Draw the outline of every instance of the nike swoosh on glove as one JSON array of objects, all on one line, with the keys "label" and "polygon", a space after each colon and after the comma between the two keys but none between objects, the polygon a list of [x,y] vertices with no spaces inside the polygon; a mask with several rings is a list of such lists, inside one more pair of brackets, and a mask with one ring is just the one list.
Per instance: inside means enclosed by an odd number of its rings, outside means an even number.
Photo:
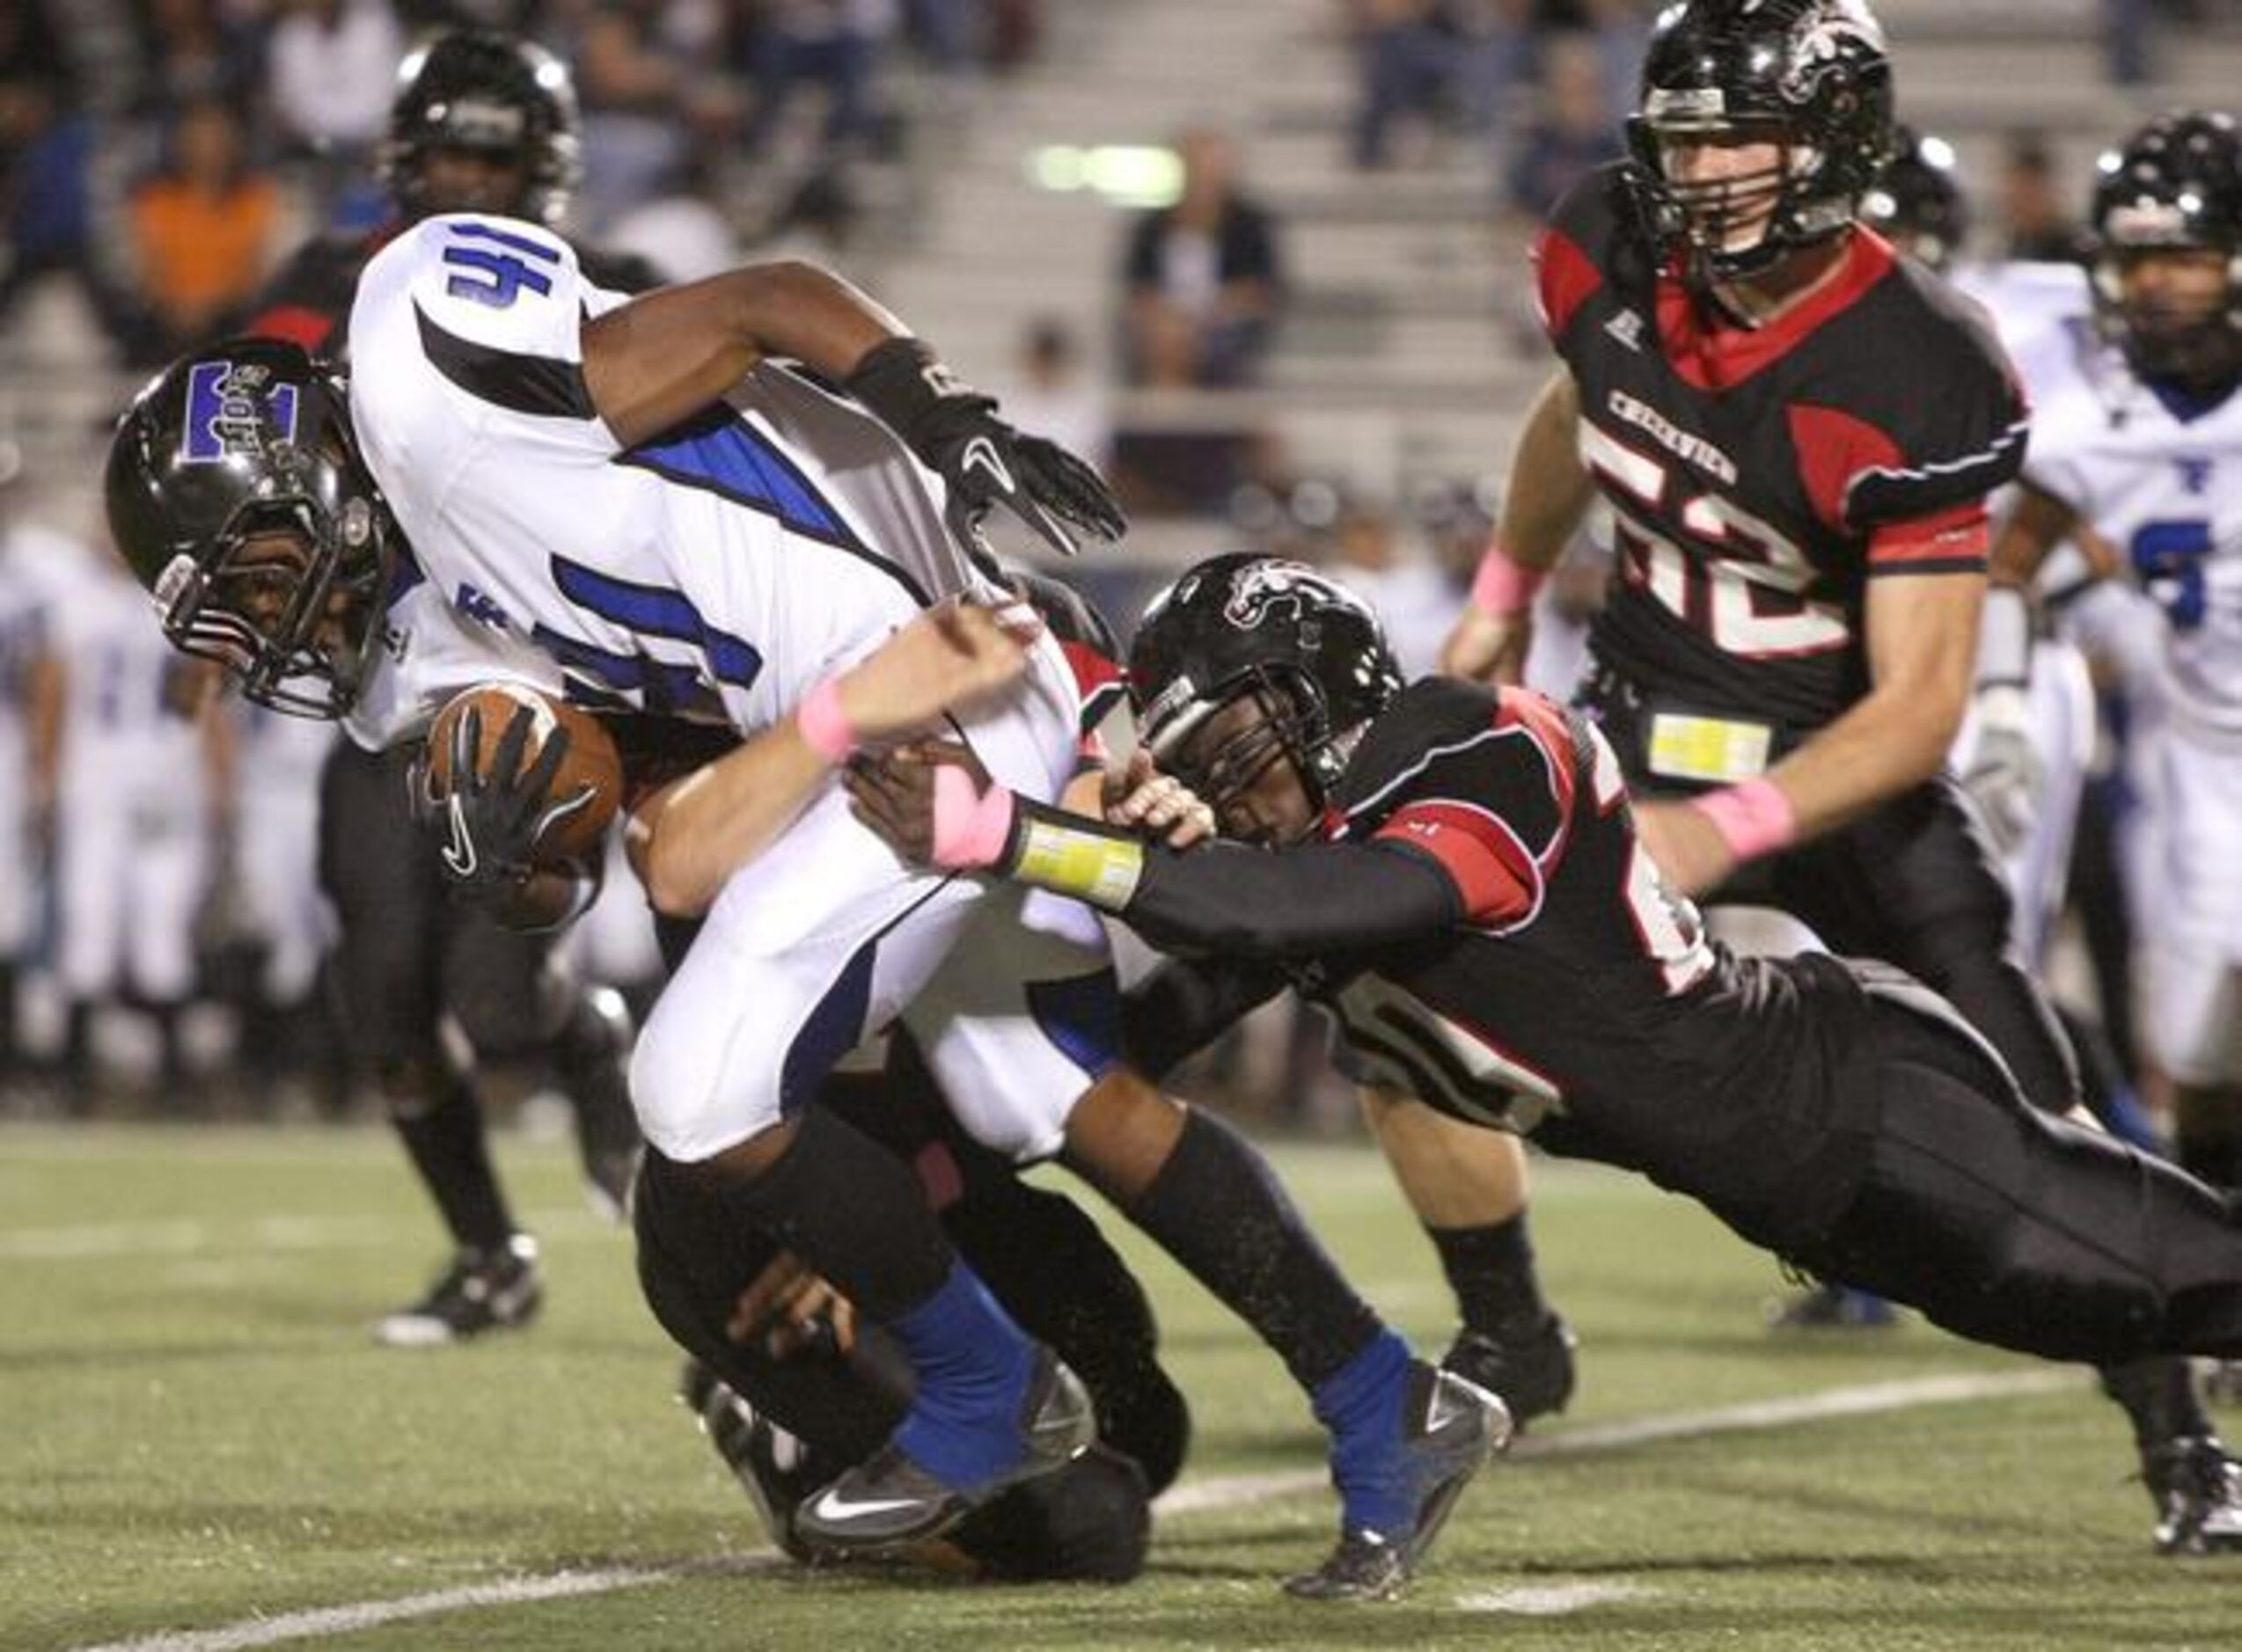
[{"label": "nike swoosh on glove", "polygon": [[990,508],[1001,505],[1063,555],[1075,555],[1082,537],[1117,541],[1127,529],[1126,518],[1110,491],[1093,466],[1053,442],[1022,432],[996,415],[996,401],[955,379],[921,340],[897,337],[870,350],[845,383],[849,392],[898,434],[918,457],[943,478],[949,496],[946,513],[951,530],[970,545]]}]

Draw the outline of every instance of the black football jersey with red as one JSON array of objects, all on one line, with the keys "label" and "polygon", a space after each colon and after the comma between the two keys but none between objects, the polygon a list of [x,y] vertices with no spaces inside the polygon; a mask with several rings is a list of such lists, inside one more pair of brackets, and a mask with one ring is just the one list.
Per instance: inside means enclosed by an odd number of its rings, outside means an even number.
[{"label": "black football jersey with red", "polygon": [[1384,1082],[1463,1118],[1532,1132],[1551,1147],[1642,1170],[1662,1183],[1715,1195],[1723,1216],[1762,1240],[1791,1239],[1834,1211],[1849,1187],[1830,1170],[1857,1151],[1870,1101],[1857,1067],[1868,1002],[1849,966],[1832,958],[1739,959],[1705,940],[1696,908],[1666,891],[1634,835],[1617,759],[1594,724],[1534,693],[1433,678],[1412,685],[1370,727],[1338,787],[1325,827],[1333,840],[1397,845],[1445,867],[1467,911],[1442,940],[1324,960],[1295,983],[1335,1017],[1357,1078]]},{"label": "black football jersey with red", "polygon": [[1768,325],[1751,330],[1716,318],[1639,233],[1623,168],[1593,173],[1558,206],[1536,253],[1543,322],[1580,391],[1582,459],[1614,509],[1618,575],[1591,635],[1597,662],[1648,692],[1695,710],[1743,713],[1802,729],[1829,722],[1867,688],[1860,620],[1867,579],[1884,574],[1982,572],[1985,494],[2016,474],[2025,452],[2026,408],[2001,348],[1977,308],[1865,228],[1852,232],[1828,281]]}]

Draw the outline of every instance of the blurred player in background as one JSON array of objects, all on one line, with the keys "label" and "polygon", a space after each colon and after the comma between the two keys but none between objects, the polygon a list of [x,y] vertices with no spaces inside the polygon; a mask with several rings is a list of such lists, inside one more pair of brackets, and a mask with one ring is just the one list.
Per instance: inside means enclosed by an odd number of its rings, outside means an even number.
[{"label": "blurred player in background", "polygon": [[[413,821],[406,789],[411,749],[374,752],[337,741],[321,781],[319,874],[340,923],[336,972],[348,1026],[454,1246],[454,1256],[421,1298],[380,1320],[376,1335],[393,1346],[437,1345],[528,1322],[542,1300],[538,1249],[510,1209],[490,1158],[480,1069],[544,1059],[572,1106],[588,1183],[601,1205],[620,1215],[638,1144],[626,1092],[630,1020],[619,994],[577,980],[543,936],[519,934],[445,895],[437,844]],[[247,328],[340,359],[348,316],[364,264],[405,227],[435,213],[484,210],[554,223],[564,213],[579,170],[575,99],[563,64],[537,45],[493,32],[441,34],[403,62],[380,164],[399,216],[370,234],[324,237],[304,248],[279,276]],[[608,260],[586,252],[586,267],[602,285],[630,291],[658,279],[640,259]]]},{"label": "blurred player in background", "polygon": [[11,442],[0,441],[0,858],[12,874],[0,881],[0,1086],[11,1085],[26,1070],[20,984],[47,927],[53,865],[55,799],[53,793],[62,705],[59,654],[50,640],[54,607],[88,559],[78,543],[33,518],[21,450]]},{"label": "blurred player in background", "polygon": [[2101,161],[2093,210],[2096,310],[2110,347],[2038,407],[2022,499],[1997,546],[1995,573],[2005,600],[2021,610],[2023,591],[2051,550],[2084,530],[2105,548],[2095,574],[2131,580],[2159,606],[2163,621],[2128,662],[2135,713],[2131,763],[2142,806],[2143,862],[2154,881],[2140,903],[2150,1050],[2176,1082],[2176,1149],[2182,1166],[2222,1188],[2242,1186],[2242,884],[2231,869],[2237,832],[2242,830],[2242,135],[2229,115],[2189,112],[2155,119]]}]

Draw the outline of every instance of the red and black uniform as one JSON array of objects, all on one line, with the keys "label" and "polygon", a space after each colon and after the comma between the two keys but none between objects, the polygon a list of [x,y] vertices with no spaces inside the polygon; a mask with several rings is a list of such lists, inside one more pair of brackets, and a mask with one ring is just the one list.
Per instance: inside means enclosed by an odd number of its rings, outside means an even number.
[{"label": "red and black uniform", "polygon": [[1123,918],[1162,947],[1271,962],[1334,1015],[1354,1066],[1462,1119],[1528,1131],[1551,1149],[1625,1166],[1700,1201],[1746,1238],[1828,1276],[1880,1290],[1965,1335],[2058,1358],[2100,1360],[2242,1348],[2242,1233],[2221,1196],[2169,1167],[2028,1109],[1989,1049],[1938,1000],[1889,968],[1815,954],[1792,960],[1740,959],[1703,941],[1694,907],[1665,893],[1633,833],[1625,787],[1610,747],[1587,721],[1531,694],[1432,679],[1408,689],[1370,726],[1337,790],[1322,842],[1272,853],[1219,844],[1183,855],[1152,847]]},{"label": "red and black uniform", "polygon": [[[1644,796],[1685,794],[1760,774],[1861,698],[1870,687],[1862,618],[1870,581],[1894,575],[1982,575],[1987,549],[1986,493],[2018,473],[2025,449],[2026,409],[2003,355],[1975,307],[1865,228],[1847,237],[1828,283],[1767,325],[1747,330],[1719,318],[1637,233],[1624,174],[1614,168],[1591,176],[1558,208],[1538,252],[1540,296],[1550,335],[1579,387],[1582,458],[1614,510],[1617,575],[1591,634],[1592,662],[1579,698],[1604,725],[1633,789]],[[1849,827],[1752,866],[1713,895],[1791,910],[1834,949],[1894,961],[1949,998],[1997,1046],[2036,1106],[2062,1112],[2077,1100],[2071,1056],[2035,988],[2007,956],[2010,903],[1955,782],[1944,775],[1889,800]]]}]

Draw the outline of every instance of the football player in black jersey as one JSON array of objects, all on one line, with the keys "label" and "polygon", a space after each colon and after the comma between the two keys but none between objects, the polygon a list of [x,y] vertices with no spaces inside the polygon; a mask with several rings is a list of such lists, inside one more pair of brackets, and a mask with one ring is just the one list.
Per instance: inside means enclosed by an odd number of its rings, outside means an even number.
[{"label": "football player in black jersey", "polygon": [[[456,1248],[453,1258],[422,1297],[380,1319],[375,1334],[392,1346],[439,1345],[528,1322],[540,1304],[542,1283],[535,1240],[519,1227],[494,1171],[474,1071],[448,1047],[441,1029],[452,1018],[483,1063],[545,1058],[573,1106],[587,1179],[599,1202],[621,1213],[639,1143],[625,1080],[632,1027],[619,994],[577,981],[555,954],[550,937],[506,931],[474,907],[447,899],[437,845],[414,821],[407,802],[408,751],[373,754],[338,741],[322,775],[320,872],[340,921],[335,973],[349,1032]],[[440,35],[404,59],[380,165],[398,216],[370,233],[321,237],[302,248],[275,280],[245,331],[297,341],[316,354],[340,355],[360,272],[404,225],[433,213],[490,209],[550,222],[562,214],[579,171],[575,101],[564,65],[540,47],[501,33],[465,30]],[[584,252],[584,264],[602,284],[637,291],[660,279],[642,260]]]},{"label": "football player in black jersey", "polygon": [[[1404,691],[1369,609],[1321,574],[1274,559],[1228,555],[1190,571],[1148,612],[1130,653],[1131,691],[1157,760],[1215,808],[1228,841],[1180,853],[990,787],[954,745],[920,746],[852,777],[859,813],[914,862],[1001,875],[1086,899],[1215,975],[1242,963],[1268,990],[1287,980],[1329,1009],[1362,1070],[1470,1122],[1529,1132],[1550,1148],[1635,1169],[1701,1202],[1747,1239],[1821,1273],[1906,1302],[1960,1334],[2054,1358],[2112,1363],[2242,1348],[2242,1224],[2228,1199],[2173,1168],[2026,1105],[1999,1057],[1939,999],[1892,968],[1814,954],[1787,961],[1738,957],[1705,940],[1695,905],[1669,888],[1641,841],[1616,749],[1594,723],[1527,691],[1430,677]],[[2148,1460],[2165,1550],[2200,1553],[2242,1473],[2209,1434],[2165,1440]]]},{"label": "football player in black jersey", "polygon": [[[1598,718],[1638,795],[1641,839],[1674,888],[1791,912],[1836,951],[1892,961],[1949,999],[2000,1053],[2032,1104],[2059,1115],[2078,1104],[2077,1066],[2050,1008],[2011,951],[2009,897],[1945,759],[1969,700],[1985,582],[1988,492],[2018,474],[2027,427],[2021,395],[1981,312],[1857,222],[1859,205],[1891,149],[1892,78],[1880,29],[1862,0],[1688,0],[1661,14],[1648,48],[1628,161],[1593,175],[1555,210],[1537,252],[1540,305],[1561,363],[1528,416],[1497,535],[1442,660],[1447,671],[1514,683],[1530,636],[1529,598],[1599,493],[1613,509],[1617,577],[1594,627],[1581,703]],[[2145,1461],[2209,1431],[2186,1362],[2168,1359],[2103,1375],[2129,1414]],[[2220,1539],[2242,1547],[2242,1502],[2218,1522]]]}]

